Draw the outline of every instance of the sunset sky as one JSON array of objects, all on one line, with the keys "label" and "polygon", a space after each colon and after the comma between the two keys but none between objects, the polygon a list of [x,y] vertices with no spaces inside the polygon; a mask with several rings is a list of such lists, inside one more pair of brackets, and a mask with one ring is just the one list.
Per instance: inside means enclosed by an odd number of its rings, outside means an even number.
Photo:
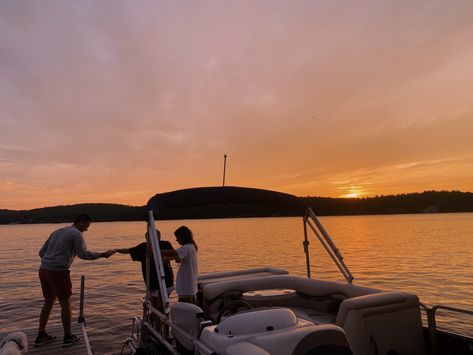
[{"label": "sunset sky", "polygon": [[160,1],[4,1],[0,2],[0,208],[19,209],[90,202],[107,202],[142,205],[155,193],[190,187],[221,185],[224,153],[228,154],[226,184],[270,189],[302,196],[367,196],[436,190],[473,190],[473,0],[315,1],[242,0]]}]

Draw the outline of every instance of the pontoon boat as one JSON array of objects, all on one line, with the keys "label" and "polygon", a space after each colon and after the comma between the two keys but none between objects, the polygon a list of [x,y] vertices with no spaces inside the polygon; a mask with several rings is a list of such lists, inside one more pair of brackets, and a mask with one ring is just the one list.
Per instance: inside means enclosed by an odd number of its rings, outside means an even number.
[{"label": "pontoon boat", "polygon": [[[385,292],[378,289],[354,285],[353,276],[344,262],[342,255],[312,210],[302,205],[296,196],[271,191],[237,187],[211,187],[181,190],[157,195],[148,201],[149,231],[157,273],[160,277],[161,290],[166,290],[161,256],[155,230],[155,215],[189,217],[188,212],[211,217],[228,217],[245,210],[268,215],[297,214],[303,217],[304,250],[307,268],[307,277],[291,275],[285,270],[268,267],[255,269],[199,274],[198,304],[178,303],[170,305],[166,291],[160,293],[164,303],[164,311],[160,312],[145,301],[143,315],[134,319],[133,332],[126,342],[132,353],[162,354],[277,355],[400,355],[473,354],[473,338],[438,330],[435,321],[436,310],[440,308],[471,315],[472,311],[440,306],[430,307],[423,305],[416,294],[401,292]],[[327,281],[311,278],[308,239],[312,233],[320,241],[345,277],[346,282]],[[157,330],[150,323],[151,312],[163,319],[164,328]],[[426,312],[428,324],[423,327],[420,310]]]}]

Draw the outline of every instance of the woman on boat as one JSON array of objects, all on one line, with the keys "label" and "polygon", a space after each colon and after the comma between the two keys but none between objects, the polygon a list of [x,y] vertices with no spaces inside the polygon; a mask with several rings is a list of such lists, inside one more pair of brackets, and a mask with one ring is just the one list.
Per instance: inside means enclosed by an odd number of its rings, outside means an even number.
[{"label": "woman on boat", "polygon": [[176,292],[178,296],[178,301],[180,302],[195,303],[195,297],[197,293],[197,273],[198,275],[197,252],[198,248],[193,238],[192,230],[185,226],[181,226],[174,232],[177,242],[182,246],[174,250],[162,250],[161,252],[164,260],[174,260],[180,264],[176,278]]}]

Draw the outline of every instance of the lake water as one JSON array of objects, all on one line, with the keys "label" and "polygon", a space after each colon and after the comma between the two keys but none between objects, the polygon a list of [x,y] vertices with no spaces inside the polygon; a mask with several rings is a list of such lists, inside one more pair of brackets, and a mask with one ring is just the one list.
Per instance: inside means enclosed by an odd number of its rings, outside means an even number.
[{"label": "lake water", "polygon": [[[473,310],[473,213],[452,214],[322,217],[321,221],[338,246],[354,276],[356,284],[391,290],[403,290],[418,294],[423,302],[429,305],[441,304]],[[173,234],[176,228],[184,224],[192,229],[199,247],[199,272],[221,271],[264,266],[280,267],[298,275],[306,275],[305,260],[302,247],[303,227],[301,218],[252,218],[244,219],[158,221],[157,225],[166,240],[177,246]],[[90,339],[96,354],[119,354],[123,344],[130,331],[132,317],[140,314],[144,287],[138,263],[132,262],[128,255],[116,254],[110,258],[91,261],[75,260],[72,267],[74,318],[78,313],[78,296],[80,288],[80,275],[86,275],[86,290],[85,311]],[[37,274],[39,263],[38,250],[52,231],[64,225],[61,224],[43,224],[39,225],[0,225],[0,332],[19,330],[37,326],[37,318],[43,302]],[[133,246],[144,240],[145,222],[114,222],[110,223],[94,223],[85,234],[88,249],[96,251]],[[314,236],[310,245],[312,270],[312,277],[336,280],[344,280]],[[453,329],[457,332],[473,336],[472,317],[451,317],[439,311],[439,327]],[[59,306],[55,305],[51,320],[59,320]]]}]

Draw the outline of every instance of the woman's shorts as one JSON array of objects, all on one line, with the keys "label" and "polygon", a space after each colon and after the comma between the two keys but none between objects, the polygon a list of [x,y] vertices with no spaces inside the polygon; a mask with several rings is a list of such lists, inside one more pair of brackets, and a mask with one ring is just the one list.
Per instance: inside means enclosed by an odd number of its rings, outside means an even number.
[{"label": "woman's shorts", "polygon": [[72,294],[72,285],[69,270],[51,270],[40,268],[39,271],[39,276],[41,284],[43,294],[44,298],[51,298],[56,297],[61,300],[69,298]]}]

